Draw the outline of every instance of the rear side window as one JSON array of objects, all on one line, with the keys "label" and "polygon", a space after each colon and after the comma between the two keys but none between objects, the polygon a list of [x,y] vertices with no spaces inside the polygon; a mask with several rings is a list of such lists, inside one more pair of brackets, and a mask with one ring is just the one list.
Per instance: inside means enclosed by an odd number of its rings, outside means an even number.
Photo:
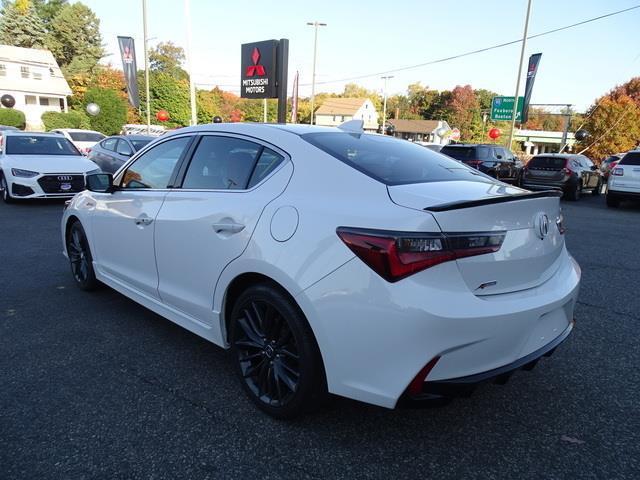
[{"label": "rear side window", "polygon": [[90,132],[69,132],[70,137],[74,141],[78,141],[97,142],[106,137],[100,133]]},{"label": "rear side window", "polygon": [[445,146],[440,152],[459,161],[482,160],[489,159],[490,153],[490,148],[483,146]]},{"label": "rear side window", "polygon": [[557,169],[559,170],[565,167],[567,159],[562,157],[549,157],[542,156],[538,157],[535,157],[530,160],[527,166],[529,168],[546,168]]},{"label": "rear side window", "polygon": [[198,146],[187,169],[182,188],[189,189],[240,190],[246,189],[257,159],[262,152],[263,146],[244,140],[230,137],[204,136]]},{"label": "rear side window", "polygon": [[639,166],[640,164],[640,152],[630,152],[625,155],[619,163],[619,165],[626,165]]},{"label": "rear side window", "polygon": [[282,156],[267,148],[264,148],[251,176],[248,186],[250,188],[261,182],[265,178],[285,159]]},{"label": "rear side window", "polygon": [[101,142],[101,144],[102,148],[113,151],[115,151],[117,140],[116,138],[108,138]]},{"label": "rear side window", "polygon": [[468,167],[446,156],[405,140],[384,136],[365,134],[354,134],[343,132],[304,133],[301,137],[306,141],[348,165],[387,185],[392,185],[459,180],[492,181]]}]

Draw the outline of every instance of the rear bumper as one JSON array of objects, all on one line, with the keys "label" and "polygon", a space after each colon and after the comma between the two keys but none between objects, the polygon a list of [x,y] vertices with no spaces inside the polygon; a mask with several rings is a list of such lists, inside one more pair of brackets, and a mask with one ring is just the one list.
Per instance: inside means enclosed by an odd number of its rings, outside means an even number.
[{"label": "rear bumper", "polygon": [[622,199],[624,198],[635,199],[640,200],[640,192],[636,191],[613,190],[609,188],[608,187],[607,194],[609,196],[614,197]]},{"label": "rear bumper", "polygon": [[552,355],[557,347],[565,341],[573,330],[575,319],[560,335],[546,345],[529,354],[501,367],[468,376],[450,379],[424,382],[420,395],[405,398],[412,401],[442,397],[469,397],[475,389],[482,384],[492,382],[498,384],[505,384],[514,372],[521,369],[528,371],[532,370],[540,359],[544,356],[548,357]]}]

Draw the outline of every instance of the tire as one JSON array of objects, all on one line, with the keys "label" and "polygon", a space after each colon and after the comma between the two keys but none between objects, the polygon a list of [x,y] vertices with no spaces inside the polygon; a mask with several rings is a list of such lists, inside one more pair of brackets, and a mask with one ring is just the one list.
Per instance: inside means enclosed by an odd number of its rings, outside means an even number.
[{"label": "tire", "polygon": [[571,190],[566,193],[566,198],[567,196],[568,200],[574,201],[578,201],[580,199],[581,193],[581,187],[579,184],[575,184],[577,185]]},{"label": "tire", "polygon": [[289,419],[317,409],[327,397],[326,379],[320,352],[311,329],[299,308],[280,290],[268,284],[259,284],[249,288],[240,295],[232,309],[230,325],[230,341],[238,376],[247,395],[264,412],[276,418]]},{"label": "tire", "polygon": [[73,277],[77,286],[84,291],[90,291],[95,289],[99,284],[94,271],[92,261],[92,257],[87,238],[83,228],[79,221],[75,221],[70,228],[66,240],[66,246]]},{"label": "tire", "polygon": [[614,208],[618,208],[620,204],[620,199],[610,194],[606,194],[606,203],[607,207]]},{"label": "tire", "polygon": [[0,188],[2,191],[2,200],[7,204],[14,203],[14,200],[10,193],[8,185],[4,177],[4,175],[0,174]]},{"label": "tire", "polygon": [[599,180],[597,185],[596,188],[593,189],[592,194],[592,195],[596,196],[600,195],[602,188],[602,180]]}]

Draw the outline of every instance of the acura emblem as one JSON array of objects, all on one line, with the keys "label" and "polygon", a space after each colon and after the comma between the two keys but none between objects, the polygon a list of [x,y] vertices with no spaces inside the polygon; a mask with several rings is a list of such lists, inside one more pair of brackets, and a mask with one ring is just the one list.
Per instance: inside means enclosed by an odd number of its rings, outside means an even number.
[{"label": "acura emblem", "polygon": [[537,235],[540,239],[544,239],[548,235],[549,231],[549,221],[548,216],[544,213],[539,213],[535,221],[534,227]]},{"label": "acura emblem", "polygon": [[67,175],[65,176],[57,176],[57,180],[62,181],[70,181],[74,178],[71,176]]}]

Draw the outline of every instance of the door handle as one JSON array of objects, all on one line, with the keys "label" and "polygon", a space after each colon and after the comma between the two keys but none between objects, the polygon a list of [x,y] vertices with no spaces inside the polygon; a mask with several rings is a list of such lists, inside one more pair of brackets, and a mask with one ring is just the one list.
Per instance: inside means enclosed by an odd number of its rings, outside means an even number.
[{"label": "door handle", "polygon": [[241,232],[245,227],[245,225],[233,222],[227,222],[223,223],[216,223],[212,225],[213,228],[216,233],[221,233],[225,232],[233,234]]},{"label": "door handle", "polygon": [[150,225],[153,221],[153,218],[151,218],[145,215],[146,216],[141,216],[136,218],[135,220],[135,224],[139,226],[146,226]]}]

